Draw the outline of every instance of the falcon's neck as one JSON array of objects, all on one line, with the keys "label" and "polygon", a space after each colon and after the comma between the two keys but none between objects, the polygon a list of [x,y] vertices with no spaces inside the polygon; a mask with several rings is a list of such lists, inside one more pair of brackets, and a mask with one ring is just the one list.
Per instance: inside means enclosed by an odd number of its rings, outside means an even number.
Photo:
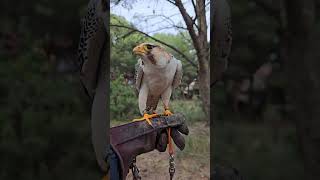
[{"label": "falcon's neck", "polygon": [[170,62],[173,57],[172,55],[166,52],[163,52],[159,53],[153,53],[149,56],[146,58],[149,58],[144,60],[145,65],[152,66],[158,68],[165,68]]}]

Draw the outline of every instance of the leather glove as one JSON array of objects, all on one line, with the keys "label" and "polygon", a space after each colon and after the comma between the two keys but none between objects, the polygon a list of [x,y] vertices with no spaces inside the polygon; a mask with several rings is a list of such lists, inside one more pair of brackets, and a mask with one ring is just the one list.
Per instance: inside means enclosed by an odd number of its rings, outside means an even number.
[{"label": "leather glove", "polygon": [[178,113],[170,116],[162,116],[158,118],[152,118],[152,127],[144,121],[133,122],[123,125],[111,128],[110,131],[110,143],[115,153],[117,154],[122,171],[121,175],[121,179],[125,179],[128,173],[130,164],[131,164],[133,159],[138,155],[149,152],[155,149],[161,152],[165,151],[168,143],[168,139],[167,128],[171,128],[171,137],[176,145],[180,150],[183,150],[185,146],[185,140],[181,133],[187,135],[188,135],[189,131],[187,126],[185,122],[185,118],[182,114]]}]

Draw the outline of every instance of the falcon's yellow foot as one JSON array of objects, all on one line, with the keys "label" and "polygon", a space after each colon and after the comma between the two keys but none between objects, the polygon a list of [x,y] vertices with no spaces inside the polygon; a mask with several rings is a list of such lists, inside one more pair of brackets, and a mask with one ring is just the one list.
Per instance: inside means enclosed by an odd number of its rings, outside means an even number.
[{"label": "falcon's yellow foot", "polygon": [[145,113],[142,118],[132,120],[134,121],[132,122],[141,121],[145,121],[143,120],[147,121],[148,124],[152,126],[151,119],[155,117],[158,117],[159,115],[155,113],[150,115],[151,114],[147,114]]},{"label": "falcon's yellow foot", "polygon": [[169,109],[165,109],[164,114],[165,116],[169,116],[174,114],[169,110]]}]

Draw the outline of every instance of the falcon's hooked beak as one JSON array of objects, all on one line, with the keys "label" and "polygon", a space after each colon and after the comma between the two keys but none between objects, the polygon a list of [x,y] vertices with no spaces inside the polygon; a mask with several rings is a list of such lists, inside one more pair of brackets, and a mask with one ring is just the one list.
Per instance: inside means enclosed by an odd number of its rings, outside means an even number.
[{"label": "falcon's hooked beak", "polygon": [[143,43],[139,45],[138,45],[133,49],[133,53],[136,55],[143,56],[145,56],[147,60],[149,60],[152,64],[156,64],[156,61],[153,54],[151,52],[154,47],[158,47],[157,46],[149,43]]},{"label": "falcon's hooked beak", "polygon": [[136,55],[146,55],[147,51],[144,45],[145,44],[141,44],[137,46],[133,49],[133,53]]}]

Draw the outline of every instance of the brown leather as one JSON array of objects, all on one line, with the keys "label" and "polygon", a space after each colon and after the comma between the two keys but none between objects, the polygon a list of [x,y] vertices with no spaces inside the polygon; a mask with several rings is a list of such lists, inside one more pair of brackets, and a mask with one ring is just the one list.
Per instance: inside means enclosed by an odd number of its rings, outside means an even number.
[{"label": "brown leather", "polygon": [[119,126],[111,128],[110,131],[110,143],[118,157],[120,161],[122,172],[122,179],[125,179],[129,171],[129,167],[134,157],[141,154],[149,152],[155,149],[159,150],[161,152],[165,151],[167,146],[168,141],[167,134],[165,129],[171,126],[172,130],[172,136],[173,140],[179,149],[183,150],[185,146],[185,142],[184,138],[180,133],[188,135],[189,131],[187,126],[185,122],[185,118],[182,114],[178,113],[171,116],[165,116],[157,118],[152,118],[152,127],[144,121],[133,122]]}]

